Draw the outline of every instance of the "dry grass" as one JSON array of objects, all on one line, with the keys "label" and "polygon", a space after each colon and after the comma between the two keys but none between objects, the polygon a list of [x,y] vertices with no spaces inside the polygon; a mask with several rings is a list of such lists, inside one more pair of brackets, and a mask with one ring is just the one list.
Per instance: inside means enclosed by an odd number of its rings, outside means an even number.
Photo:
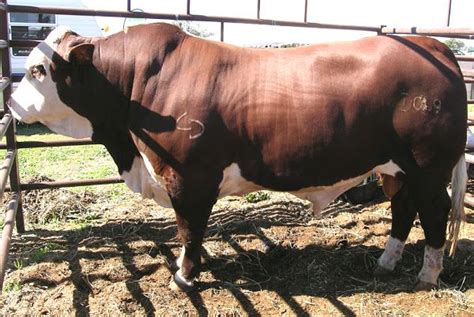
[{"label": "dry grass", "polygon": [[[84,218],[97,218],[99,205],[103,199],[98,195],[89,191],[74,192],[64,189],[51,189],[53,190],[36,191],[38,190],[26,191],[23,196],[24,211],[26,216],[26,221],[30,224],[46,224],[54,222],[65,222],[77,220]],[[30,179],[29,183],[38,182],[48,182],[53,180],[43,176]]]},{"label": "dry grass", "polygon": [[[11,283],[13,289],[3,295],[2,314],[29,315],[33,314],[64,315],[81,314],[104,315],[143,315],[149,313],[160,315],[301,315],[474,315],[474,257],[467,248],[472,247],[472,240],[464,239],[459,251],[454,259],[446,258],[439,291],[412,293],[417,273],[421,266],[423,248],[421,227],[415,224],[403,258],[392,277],[385,280],[375,280],[371,273],[377,258],[381,254],[390,226],[389,203],[383,201],[361,206],[352,206],[343,202],[337,202],[327,209],[327,217],[320,219],[312,217],[309,204],[286,194],[271,194],[268,199],[255,203],[250,203],[240,197],[232,197],[219,201],[212,214],[204,248],[205,264],[196,291],[188,294],[174,293],[168,287],[172,272],[169,265],[179,253],[180,246],[175,237],[176,229],[172,211],[158,208],[152,203],[129,196],[121,205],[108,206],[103,219],[90,223],[85,227],[39,225],[27,235],[14,238],[10,270],[7,282]],[[94,210],[98,198],[85,197],[78,208],[74,203],[72,210]],[[39,262],[30,261],[31,255],[49,245],[60,246],[47,251]],[[473,237],[472,213],[469,209],[466,235]],[[24,259],[22,268],[15,268],[14,261]],[[69,216],[63,210],[63,217],[67,220]],[[82,196],[72,196],[73,201]]]}]

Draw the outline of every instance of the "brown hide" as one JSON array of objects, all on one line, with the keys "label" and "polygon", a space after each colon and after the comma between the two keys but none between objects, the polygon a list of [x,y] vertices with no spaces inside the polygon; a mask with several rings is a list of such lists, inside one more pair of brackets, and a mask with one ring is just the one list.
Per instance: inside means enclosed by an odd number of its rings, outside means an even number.
[{"label": "brown hide", "polygon": [[[217,174],[232,162],[238,163],[245,178],[266,187],[282,190],[293,190],[304,187],[326,185],[366,173],[374,167],[392,160],[406,173],[423,168],[435,170],[446,177],[464,148],[466,115],[465,92],[460,71],[449,49],[437,41],[430,38],[378,36],[355,41],[287,49],[247,49],[192,37],[169,25],[132,26],[127,32],[91,41],[95,46],[93,64],[99,76],[103,76],[109,87],[98,89],[114,90],[119,97],[96,94],[87,106],[94,111],[77,110],[99,125],[111,118],[133,131],[136,145],[140,151],[149,155],[157,173],[163,174],[167,166],[184,176],[205,177],[206,173]],[[163,130],[163,118],[174,119],[174,124]],[[69,39],[60,45],[64,48],[71,42],[78,43]],[[123,106],[123,117],[117,117],[121,112],[119,103]],[[179,118],[182,126],[174,126]]]},{"label": "brown hide", "polygon": [[175,281],[186,289],[200,272],[199,256],[208,217],[219,193],[224,169],[234,163],[244,180],[269,189],[292,191],[310,187],[327,186],[363,175],[384,164],[393,169],[379,171],[397,176],[385,176],[384,189],[392,201],[393,218],[391,236],[405,242],[415,216],[419,213],[429,246],[438,249],[444,245],[447,217],[451,204],[446,188],[452,170],[463,152],[466,140],[466,91],[461,72],[452,53],[446,46],[434,39],[418,37],[377,36],[356,41],[316,45],[287,49],[251,49],[195,38],[170,25],[154,24],[131,27],[126,33],[119,33],[103,39],[90,39],[68,34],[60,43],[50,70],[61,100],[92,123],[94,140],[105,145],[122,172],[131,170],[133,161],[140,156],[148,160],[156,176],[161,176],[177,217],[178,233],[185,248]]},{"label": "brown hide", "polygon": [[395,195],[401,188],[403,184],[403,182],[395,177],[388,175],[382,175],[383,179],[383,191],[386,197],[390,199],[392,199]]}]

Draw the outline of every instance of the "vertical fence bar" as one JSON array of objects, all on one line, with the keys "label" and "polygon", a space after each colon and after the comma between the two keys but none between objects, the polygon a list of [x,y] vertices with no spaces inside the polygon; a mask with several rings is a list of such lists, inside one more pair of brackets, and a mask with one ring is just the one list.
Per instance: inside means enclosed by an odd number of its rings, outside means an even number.
[{"label": "vertical fence bar", "polygon": [[448,28],[450,25],[451,12],[452,6],[452,0],[449,0],[448,12],[447,23]]},{"label": "vertical fence bar", "polygon": [[131,4],[131,0],[127,0],[127,10],[128,12],[132,12]]},{"label": "vertical fence bar", "polygon": [[[18,193],[18,209],[16,213],[16,221],[17,231],[22,234],[25,230],[24,223],[24,219],[21,200],[20,182],[17,155],[15,155],[14,161],[9,175],[11,191]],[[6,6],[6,10],[0,13],[0,39],[6,40],[7,45],[9,41],[8,34],[8,23],[7,0],[1,0],[1,3]],[[6,136],[7,150],[12,151],[16,153],[17,149],[16,144],[15,121],[13,119],[6,132]],[[2,51],[2,76],[11,77],[10,59],[9,48]],[[11,85],[5,89],[3,93],[5,114],[8,112],[8,106],[5,102],[10,98],[11,92]]]},{"label": "vertical fence bar", "polygon": [[189,15],[191,15],[190,7],[191,5],[191,0],[187,0],[186,14]]},{"label": "vertical fence bar", "polygon": [[[18,206],[16,214],[16,227],[18,233],[25,233],[24,215],[23,211],[20,185],[19,168],[18,159],[18,155],[15,155],[14,160],[11,171],[9,176],[10,180],[10,187],[12,192],[18,194]],[[8,129],[6,135],[6,137],[8,148],[18,154],[16,143],[15,120],[13,120]]]},{"label": "vertical fence bar", "polygon": [[257,0],[257,19],[260,19],[260,15],[261,1],[259,0]]},{"label": "vertical fence bar", "polygon": [[223,42],[224,42],[224,22],[221,22],[220,25],[220,41]]},{"label": "vertical fence bar", "polygon": [[304,20],[305,24],[307,22],[308,6],[308,0],[305,0],[304,13]]},{"label": "vertical fence bar", "polygon": [[0,247],[0,293],[3,288],[3,283],[5,275],[6,270],[9,251],[13,229],[15,221],[15,217],[18,207],[18,203],[19,197],[15,192],[12,196],[10,201],[7,206],[7,210],[5,216],[4,226],[2,231]]},{"label": "vertical fence bar", "polygon": [[[14,191],[11,196],[11,200],[8,204],[0,244],[0,293],[3,288],[3,284],[6,270],[10,244],[14,226],[16,221],[17,227],[17,231],[21,233],[24,232],[24,226],[23,215],[20,204],[21,197],[16,150],[15,127],[15,120],[12,118],[6,132],[7,142],[7,152],[13,152],[13,161],[9,175],[10,181],[10,185]],[[0,0],[0,6],[3,8],[0,11],[0,40],[3,40],[6,45],[1,54],[2,76],[10,78],[11,75],[9,50],[7,1],[5,0]],[[4,112],[6,115],[9,111],[6,101],[11,96],[11,83],[3,91],[3,102]]]}]

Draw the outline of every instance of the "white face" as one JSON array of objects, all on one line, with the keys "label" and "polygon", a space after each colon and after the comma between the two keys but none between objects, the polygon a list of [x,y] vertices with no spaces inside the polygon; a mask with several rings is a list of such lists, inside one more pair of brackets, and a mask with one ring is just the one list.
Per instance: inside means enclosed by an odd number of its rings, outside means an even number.
[{"label": "white face", "polygon": [[81,116],[60,100],[55,83],[52,79],[50,69],[53,54],[57,48],[59,41],[70,29],[65,27],[58,27],[49,34],[45,41],[41,43],[32,51],[27,59],[25,67],[25,75],[17,88],[11,97],[10,104],[13,116],[17,119],[26,123],[41,122],[55,132],[61,134],[77,138],[91,137],[93,132],[91,124],[86,118]]}]

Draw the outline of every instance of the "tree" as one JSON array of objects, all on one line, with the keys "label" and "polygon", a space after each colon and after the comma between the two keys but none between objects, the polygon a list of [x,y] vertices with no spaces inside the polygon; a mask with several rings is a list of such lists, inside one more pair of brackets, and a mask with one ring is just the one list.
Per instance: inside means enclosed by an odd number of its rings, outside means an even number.
[{"label": "tree", "polygon": [[174,23],[174,24],[181,28],[184,31],[193,35],[200,37],[206,38],[212,35],[213,35],[213,33],[201,27],[198,23],[186,21],[178,21]]},{"label": "tree", "polygon": [[462,41],[458,39],[449,39],[444,42],[451,50],[456,51],[460,51],[465,47],[465,43]]}]

